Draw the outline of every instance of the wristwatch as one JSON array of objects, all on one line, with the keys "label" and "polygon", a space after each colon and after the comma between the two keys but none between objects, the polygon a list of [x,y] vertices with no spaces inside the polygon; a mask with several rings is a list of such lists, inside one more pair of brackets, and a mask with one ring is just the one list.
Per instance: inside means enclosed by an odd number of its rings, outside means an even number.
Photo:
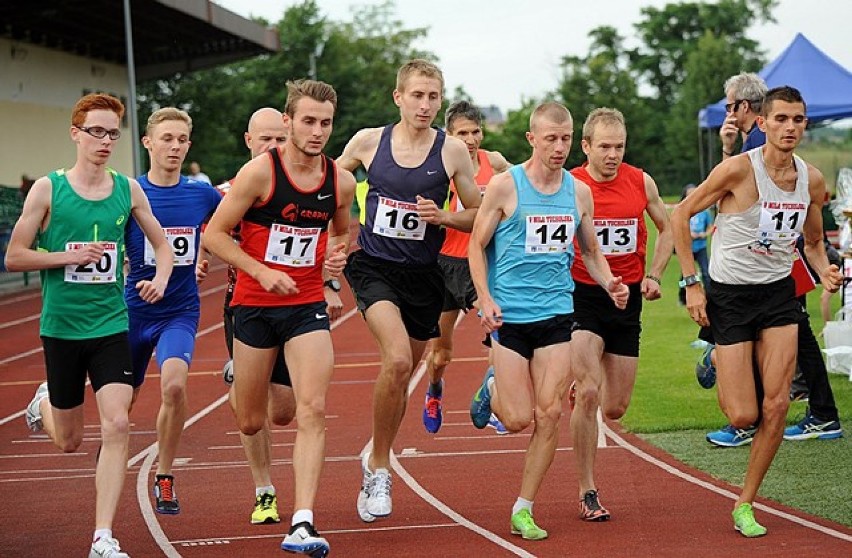
[{"label": "wristwatch", "polygon": [[340,282],[336,279],[329,279],[324,282],[324,287],[327,287],[338,294],[341,290],[341,286]]},{"label": "wristwatch", "polygon": [[700,282],[700,281],[697,275],[693,274],[694,275],[689,275],[684,277],[679,283],[679,287],[683,288],[691,286],[696,284]]}]

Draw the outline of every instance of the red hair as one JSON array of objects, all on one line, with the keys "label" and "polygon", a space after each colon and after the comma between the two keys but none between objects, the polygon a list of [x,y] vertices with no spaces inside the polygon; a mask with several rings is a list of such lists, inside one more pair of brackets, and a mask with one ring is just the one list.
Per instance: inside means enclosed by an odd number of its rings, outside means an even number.
[{"label": "red hair", "polygon": [[120,120],[125,112],[125,108],[119,99],[110,95],[103,93],[93,93],[84,96],[78,100],[73,109],[71,121],[72,125],[78,127],[84,124],[87,114],[94,110],[104,110],[111,111],[117,114]]}]

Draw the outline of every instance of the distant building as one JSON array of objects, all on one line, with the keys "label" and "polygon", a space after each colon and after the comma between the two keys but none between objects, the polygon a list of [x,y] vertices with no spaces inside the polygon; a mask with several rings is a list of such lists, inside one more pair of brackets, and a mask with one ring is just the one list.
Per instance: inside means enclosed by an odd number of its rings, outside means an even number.
[{"label": "distant building", "polygon": [[480,109],[485,119],[485,128],[491,130],[499,130],[505,122],[505,118],[499,107],[495,105],[481,106]]}]

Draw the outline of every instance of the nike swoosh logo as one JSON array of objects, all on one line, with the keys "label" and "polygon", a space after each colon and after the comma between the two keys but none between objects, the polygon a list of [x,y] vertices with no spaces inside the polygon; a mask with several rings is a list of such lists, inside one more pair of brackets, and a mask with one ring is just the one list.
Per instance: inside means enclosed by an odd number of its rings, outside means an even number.
[{"label": "nike swoosh logo", "polygon": [[128,371],[127,370],[123,371],[124,375],[128,375],[128,376],[132,375],[132,371]]},{"label": "nike swoosh logo", "polygon": [[329,198],[333,196],[333,194],[321,195],[323,194],[318,194],[317,199],[321,201]]},{"label": "nike swoosh logo", "polygon": [[437,173],[439,171],[435,170],[431,170],[433,171],[427,171],[427,175],[433,175]]},{"label": "nike swoosh logo", "polygon": [[325,318],[328,316],[320,314],[316,313],[318,314],[315,314],[316,319],[320,320]]}]

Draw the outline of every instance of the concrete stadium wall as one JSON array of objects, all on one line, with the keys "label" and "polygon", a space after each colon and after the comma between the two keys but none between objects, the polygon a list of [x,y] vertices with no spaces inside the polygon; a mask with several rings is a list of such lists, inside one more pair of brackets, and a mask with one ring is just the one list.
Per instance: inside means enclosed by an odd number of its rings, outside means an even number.
[{"label": "concrete stadium wall", "polygon": [[[0,138],[0,185],[19,186],[23,173],[32,178],[38,178],[57,168],[73,166],[76,155],[75,147],[69,136],[71,110],[79,97],[88,92],[108,92],[126,101],[128,91],[126,67],[29,44],[0,38],[0,121],[4,124]],[[124,173],[132,173],[132,141],[129,120],[126,116],[122,125],[123,135],[110,160],[110,166]]]}]

